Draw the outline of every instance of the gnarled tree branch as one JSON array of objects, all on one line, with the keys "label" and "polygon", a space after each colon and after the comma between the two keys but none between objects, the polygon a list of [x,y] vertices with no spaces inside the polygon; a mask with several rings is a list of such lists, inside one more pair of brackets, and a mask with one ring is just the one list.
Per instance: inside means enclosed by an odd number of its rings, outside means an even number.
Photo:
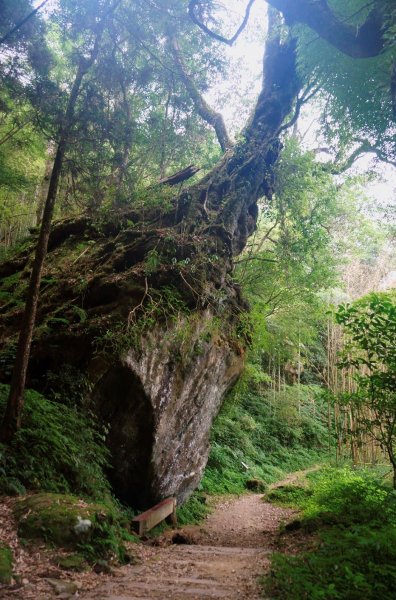
[{"label": "gnarled tree branch", "polygon": [[290,128],[295,125],[298,120],[300,115],[301,109],[304,105],[316,95],[320,88],[310,84],[301,97],[300,95],[296,100],[295,110],[294,114],[289,121],[282,125],[280,132]]},{"label": "gnarled tree branch", "polygon": [[336,159],[335,163],[330,163],[330,171],[334,174],[339,174],[344,172],[351,168],[358,158],[365,154],[375,154],[380,161],[391,165],[396,168],[396,161],[391,160],[380,148],[380,144],[376,143],[372,144],[367,140],[356,140],[360,144],[347,158],[342,161]]},{"label": "gnarled tree branch", "polygon": [[192,79],[188,73],[182,57],[178,43],[173,37],[170,41],[172,51],[179,74],[192,100],[199,115],[210,125],[214,128],[218,140],[223,152],[231,148],[233,144],[229,137],[222,115],[211,108],[204,98]]},{"label": "gnarled tree branch", "polygon": [[363,24],[358,27],[349,24],[337,18],[328,5],[327,0],[266,0],[269,4],[280,11],[289,25],[296,23],[304,23],[319,34],[319,36],[337,48],[342,52],[354,58],[366,58],[376,56],[382,51],[384,46],[383,33],[383,24],[379,11],[375,5]]},{"label": "gnarled tree branch", "polygon": [[200,168],[194,165],[189,165],[189,166],[168,177],[163,178],[158,181],[159,186],[164,184],[172,186],[176,185],[185,181],[189,179],[199,172]]}]

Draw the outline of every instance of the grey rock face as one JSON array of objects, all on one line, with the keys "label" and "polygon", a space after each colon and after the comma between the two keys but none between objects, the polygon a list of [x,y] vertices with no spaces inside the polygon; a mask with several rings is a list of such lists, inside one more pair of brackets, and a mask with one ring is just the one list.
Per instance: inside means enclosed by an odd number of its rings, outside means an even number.
[{"label": "grey rock face", "polygon": [[[167,496],[176,496],[179,503],[185,501],[199,483],[208,458],[210,428],[226,392],[239,376],[243,366],[242,354],[237,345],[218,332],[210,332],[212,316],[208,310],[190,322],[186,318],[167,328],[157,326],[143,339],[140,350],[131,349],[127,352],[118,365],[109,367],[98,380],[93,395],[97,411],[109,426],[108,442],[112,453],[113,468],[110,476],[117,494],[121,498],[134,506],[145,508]],[[180,332],[188,331],[187,339],[180,339]]]}]

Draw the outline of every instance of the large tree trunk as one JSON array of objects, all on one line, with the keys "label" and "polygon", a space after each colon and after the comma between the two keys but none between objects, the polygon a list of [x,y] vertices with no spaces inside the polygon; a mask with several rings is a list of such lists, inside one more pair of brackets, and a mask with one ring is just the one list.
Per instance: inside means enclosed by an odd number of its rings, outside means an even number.
[{"label": "large tree trunk", "polygon": [[267,42],[263,68],[264,74],[263,87],[254,111],[242,135],[242,140],[233,150],[226,153],[216,168],[188,192],[192,200],[189,204],[186,217],[190,231],[209,236],[213,235],[223,240],[226,253],[230,259],[244,249],[248,236],[254,231],[257,217],[257,202],[260,197],[271,199],[273,183],[273,168],[277,160],[281,146],[279,138],[282,123],[291,110],[300,87],[295,68],[295,46],[294,39],[282,44],[277,37]]}]

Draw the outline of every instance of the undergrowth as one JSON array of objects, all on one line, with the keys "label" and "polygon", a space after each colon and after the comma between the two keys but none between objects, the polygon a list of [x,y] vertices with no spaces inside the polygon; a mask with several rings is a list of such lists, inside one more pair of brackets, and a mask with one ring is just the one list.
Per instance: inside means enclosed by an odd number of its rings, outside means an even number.
[{"label": "undergrowth", "polygon": [[[15,436],[10,446],[0,444],[0,492],[8,494],[22,494],[29,490],[43,490],[51,492],[70,492],[96,499],[106,497],[110,498],[110,487],[102,469],[108,466],[109,455],[101,435],[96,427],[93,415],[87,416],[77,409],[47,399],[33,390],[27,390],[25,394],[25,404],[21,428]],[[0,419],[4,411],[10,386],[0,384]]]},{"label": "undergrowth", "polygon": [[[329,468],[317,474],[312,475],[308,494],[299,496],[291,492],[294,502],[302,511],[301,527],[308,531],[315,531],[318,539],[315,549],[296,556],[277,554],[273,556],[271,574],[266,583],[266,595],[284,600],[331,600],[346,599],[350,600],[373,599],[392,600],[396,597],[396,493],[373,473],[345,468]],[[288,493],[284,490],[283,501],[287,502]]]},{"label": "undergrowth", "polygon": [[252,479],[269,483],[280,479],[290,472],[305,468],[325,459],[328,451],[327,408],[321,396],[319,388],[312,386],[286,386],[279,393],[263,389],[252,380],[242,381],[224,404],[214,424],[211,441],[212,447],[201,489],[209,493],[243,493]]},{"label": "undergrowth", "polygon": [[206,502],[206,498],[202,493],[198,492],[194,492],[194,493],[187,502],[177,509],[177,520],[179,525],[194,524],[199,524],[202,520],[210,511],[210,509]]},{"label": "undergrowth", "polygon": [[268,492],[265,497],[267,501],[287,507],[292,507],[303,504],[306,499],[312,495],[312,490],[298,485],[285,485],[276,487]]}]

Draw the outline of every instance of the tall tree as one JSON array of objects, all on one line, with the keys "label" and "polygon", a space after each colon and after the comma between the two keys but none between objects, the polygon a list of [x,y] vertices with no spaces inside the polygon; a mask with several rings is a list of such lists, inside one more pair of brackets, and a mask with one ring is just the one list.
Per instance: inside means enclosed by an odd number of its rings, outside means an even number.
[{"label": "tall tree", "polygon": [[60,128],[58,142],[46,200],[33,264],[22,322],[6,411],[0,430],[0,439],[5,442],[10,442],[16,432],[20,428],[23,405],[23,397],[30,354],[30,350],[36,316],[42,272],[47,250],[52,220],[64,158],[70,134],[74,124],[75,110],[84,77],[97,59],[104,30],[107,24],[107,20],[117,7],[121,0],[116,0],[110,8],[102,12],[97,23],[91,30],[91,49],[87,52],[84,47],[79,58],[77,70],[68,100],[66,109]]}]

